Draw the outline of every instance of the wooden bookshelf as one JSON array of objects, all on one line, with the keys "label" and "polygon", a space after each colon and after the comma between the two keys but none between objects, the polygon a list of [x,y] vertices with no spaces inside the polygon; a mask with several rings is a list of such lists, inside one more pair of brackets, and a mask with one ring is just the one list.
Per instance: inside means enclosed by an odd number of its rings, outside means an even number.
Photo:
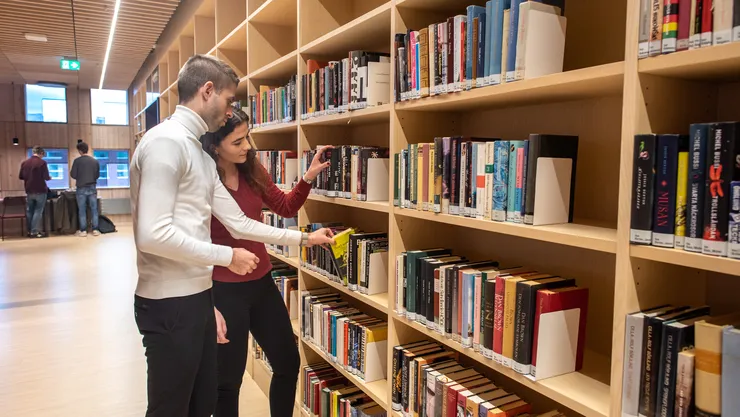
[{"label": "wooden bookshelf", "polygon": [[388,403],[389,395],[389,385],[387,380],[380,380],[368,383],[364,382],[363,380],[352,374],[337,364],[318,347],[311,342],[301,338],[303,346],[308,346],[314,353],[330,364],[355,385],[358,387],[380,405],[387,410],[391,409]]},{"label": "wooden bookshelf", "polygon": [[384,293],[372,295],[367,295],[351,290],[343,285],[333,281],[317,272],[315,272],[304,267],[301,267],[301,273],[308,275],[320,281],[328,286],[332,287],[340,292],[345,294],[362,303],[370,306],[388,315],[389,308],[388,297],[388,293]]},{"label": "wooden bookshelf", "polygon": [[[578,134],[580,139],[573,224],[534,227],[392,207],[392,190],[388,202],[365,202],[312,195],[298,216],[300,225],[337,219],[370,230],[388,231],[390,259],[404,251],[441,245],[467,256],[496,257],[503,261],[532,263],[546,271],[572,277],[591,290],[586,347],[588,369],[536,383],[416,324],[396,316],[390,303],[395,299],[394,262],[389,262],[389,293],[365,297],[299,265],[298,259],[269,254],[299,269],[299,289],[330,287],[347,299],[389,315],[389,354],[395,344],[424,338],[433,339],[475,361],[477,366],[523,385],[534,404],[539,397],[556,402],[569,415],[620,416],[625,314],[663,303],[710,304],[720,312],[736,304],[731,295],[740,290],[740,261],[629,243],[633,143],[635,133],[685,133],[690,123],[740,119],[735,99],[740,92],[740,42],[637,60],[638,6],[637,0],[595,0],[568,3],[564,72],[537,78],[319,117],[313,117],[251,130],[262,147],[294,148],[300,154],[320,144],[387,146],[393,155],[411,144],[431,142],[435,136],[499,137],[518,140],[531,133]],[[298,77],[298,111],[307,59],[326,61],[344,58],[351,49],[393,53],[394,34],[422,28],[464,12],[469,4],[485,5],[484,0],[216,0],[204,2],[197,13],[170,45],[157,45],[166,51],[159,64],[162,117],[172,114],[178,101],[176,75],[197,46],[233,65],[242,79],[237,93],[240,100],[256,92],[261,84],[282,85],[294,74]],[[350,375],[350,379],[389,411],[390,380],[366,384]],[[135,86],[133,111],[137,122],[142,121],[146,98],[145,87]],[[299,348],[304,366],[308,357],[332,362],[311,344],[302,341]],[[595,22],[610,22],[598,27],[598,42],[594,41]],[[140,137],[146,130],[143,121],[135,136]],[[215,38],[210,32],[212,16],[215,23]],[[396,67],[395,56],[391,53],[391,68]]]},{"label": "wooden bookshelf", "polygon": [[[454,350],[458,351],[479,364],[492,369],[504,376],[534,391],[552,399],[578,413],[588,417],[603,417],[608,416],[610,393],[609,386],[578,372],[571,373],[537,382],[533,381],[509,368],[496,363],[470,348],[463,348],[462,345],[435,332],[428,329],[420,323],[403,318],[392,312],[393,320],[445,345]],[[608,368],[608,361],[601,361],[600,366]]]},{"label": "wooden bookshelf", "polygon": [[312,194],[307,198],[312,201],[334,204],[342,206],[387,213],[389,212],[389,207],[388,202],[374,202],[360,201],[352,199],[329,197],[313,194]]},{"label": "wooden bookshelf", "polygon": [[300,262],[297,258],[284,256],[273,251],[268,249],[268,254],[276,259],[277,259],[297,269],[300,268]]}]

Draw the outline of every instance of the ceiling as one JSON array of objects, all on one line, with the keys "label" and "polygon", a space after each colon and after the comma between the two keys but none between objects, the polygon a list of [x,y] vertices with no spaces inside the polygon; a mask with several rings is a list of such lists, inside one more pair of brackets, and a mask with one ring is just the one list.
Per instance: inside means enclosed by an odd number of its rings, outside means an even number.
[{"label": "ceiling", "polygon": [[[86,88],[98,88],[115,4],[115,0],[0,0],[0,83],[35,83],[40,81],[59,82]],[[178,6],[181,0],[122,0],[103,87],[107,89],[127,89],[150,52]],[[60,70],[60,58],[76,56],[80,60],[81,71]],[[26,41],[25,33],[45,35],[48,42]],[[77,43],[77,54],[75,54],[75,30]]]}]

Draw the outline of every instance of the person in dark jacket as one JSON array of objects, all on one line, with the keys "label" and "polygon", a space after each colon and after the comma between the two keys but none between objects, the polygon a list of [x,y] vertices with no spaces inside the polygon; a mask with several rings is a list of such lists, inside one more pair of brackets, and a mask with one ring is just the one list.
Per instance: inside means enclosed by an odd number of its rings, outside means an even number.
[{"label": "person in dark jacket", "polygon": [[19,179],[23,180],[27,198],[26,212],[27,228],[30,237],[40,238],[44,236],[41,231],[41,225],[48,189],[46,181],[51,180],[46,161],[42,159],[45,155],[44,149],[39,146],[34,146],[32,152],[32,156],[21,164],[19,175]]},{"label": "person in dark jacket", "polygon": [[77,147],[80,157],[74,160],[71,170],[70,176],[76,180],[76,195],[78,208],[79,226],[79,230],[76,235],[82,237],[87,237],[87,206],[90,205],[92,228],[92,232],[93,236],[99,236],[98,223],[97,191],[96,187],[97,181],[100,175],[100,166],[98,161],[94,158],[88,155],[89,149],[89,145],[84,142],[78,142]]}]

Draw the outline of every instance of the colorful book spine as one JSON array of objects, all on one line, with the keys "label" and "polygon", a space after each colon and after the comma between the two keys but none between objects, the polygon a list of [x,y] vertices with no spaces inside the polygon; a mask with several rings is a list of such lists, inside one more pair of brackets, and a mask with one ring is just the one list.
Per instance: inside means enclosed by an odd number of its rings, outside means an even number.
[{"label": "colorful book spine", "polygon": [[688,173],[689,165],[689,154],[688,149],[680,150],[678,154],[678,163],[676,187],[676,203],[675,226],[675,231],[674,246],[677,248],[684,248],[685,244],[686,228],[687,194]]},{"label": "colorful book spine", "polygon": [[662,33],[664,17],[664,0],[651,0],[650,21],[650,33],[649,56],[656,56],[661,54],[662,48]]},{"label": "colorful book spine", "polygon": [[690,127],[690,145],[689,175],[687,187],[686,232],[686,236],[684,244],[684,249],[688,251],[701,253],[702,249],[702,236],[705,192],[706,186],[706,156],[709,130],[710,124],[692,124]]},{"label": "colorful book spine", "polygon": [[478,86],[484,86],[489,84],[491,71],[491,50],[490,45],[492,41],[492,30],[493,6],[494,0],[488,0],[486,3],[486,15],[485,36],[483,56],[483,71],[478,81]]},{"label": "colorful book spine", "polygon": [[701,14],[701,30],[700,47],[704,47],[711,46],[713,41],[713,1],[717,0],[703,0]]},{"label": "colorful book spine", "polygon": [[651,0],[640,0],[639,32],[638,41],[638,59],[646,58],[649,56],[650,34],[650,28],[651,14],[650,12]]},{"label": "colorful book spine", "polygon": [[496,85],[501,83],[502,65],[502,48],[507,45],[503,45],[503,37],[504,31],[509,29],[504,27],[504,11],[510,8],[510,0],[493,0],[492,9],[492,18],[490,19],[491,33],[491,41],[489,46],[490,54],[490,71],[488,85]]},{"label": "colorful book spine", "polygon": [[690,32],[689,49],[696,49],[701,47],[701,38],[702,32],[701,28],[702,20],[702,14],[703,4],[704,0],[691,0],[690,21]]},{"label": "colorful book spine", "polygon": [[663,22],[662,37],[662,53],[665,54],[674,52],[677,50],[678,28],[678,12],[679,0],[664,0]]},{"label": "colorful book spine", "polygon": [[678,30],[677,51],[687,50],[689,47],[690,38],[691,14],[692,0],[679,0],[678,11]]},{"label": "colorful book spine", "polygon": [[509,173],[507,195],[507,202],[506,221],[508,222],[521,223],[520,205],[517,196],[517,185],[518,181],[521,182],[521,166],[519,163],[519,159],[523,157],[523,151],[521,151],[525,145],[525,141],[521,140],[517,141],[510,141],[509,156]]},{"label": "colorful book spine", "polygon": [[494,172],[495,142],[486,142],[485,181],[485,202],[484,200],[485,209],[484,218],[488,220],[492,220],[492,215],[493,207],[492,202],[493,198]]},{"label": "colorful book spine", "polygon": [[740,259],[740,181],[732,181],[730,187],[730,206],[731,204],[730,210],[728,230],[728,257],[735,259]]},{"label": "colorful book spine", "polygon": [[474,323],[474,298],[473,298],[475,279],[475,272],[463,272],[462,277],[462,315],[461,338],[463,348],[468,348],[472,347],[474,333],[473,329]]},{"label": "colorful book spine", "polygon": [[738,123],[732,122],[712,124],[709,135],[710,140],[707,152],[707,194],[705,200],[703,245],[702,252],[706,254],[720,256],[727,256],[729,203],[731,182],[735,179],[735,172],[740,172],[740,167],[736,168],[735,163],[740,152],[740,144]]},{"label": "colorful book spine", "polygon": [[656,246],[672,248],[674,244],[675,231],[676,189],[677,171],[679,147],[679,135],[658,135],[658,169],[656,177],[656,190],[652,244]]},{"label": "colorful book spine", "polygon": [[507,198],[509,173],[509,153],[510,141],[496,141],[494,144],[494,165],[493,184],[492,207],[492,219],[496,221],[506,221],[508,197]]},{"label": "colorful book spine", "polygon": [[635,135],[633,159],[633,173],[631,215],[630,243],[652,245],[652,238],[655,185],[657,139],[657,135]]}]

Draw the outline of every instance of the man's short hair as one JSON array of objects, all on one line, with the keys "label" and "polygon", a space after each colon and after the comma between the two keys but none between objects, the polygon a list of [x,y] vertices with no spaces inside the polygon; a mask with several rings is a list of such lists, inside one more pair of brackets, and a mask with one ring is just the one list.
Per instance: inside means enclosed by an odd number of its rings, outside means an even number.
[{"label": "man's short hair", "polygon": [[87,143],[83,142],[79,142],[76,146],[77,150],[81,153],[83,154],[87,154],[89,150],[89,146]]},{"label": "man's short hair", "polygon": [[178,74],[177,86],[179,95],[179,103],[186,103],[193,99],[199,90],[205,83],[209,81],[213,82],[215,88],[218,93],[225,88],[233,85],[235,86],[239,84],[239,78],[235,72],[229,65],[214,57],[207,55],[198,54],[190,57]]},{"label": "man's short hair", "polygon": [[32,153],[35,155],[42,156],[45,154],[45,150],[40,146],[37,145],[32,148]]}]

